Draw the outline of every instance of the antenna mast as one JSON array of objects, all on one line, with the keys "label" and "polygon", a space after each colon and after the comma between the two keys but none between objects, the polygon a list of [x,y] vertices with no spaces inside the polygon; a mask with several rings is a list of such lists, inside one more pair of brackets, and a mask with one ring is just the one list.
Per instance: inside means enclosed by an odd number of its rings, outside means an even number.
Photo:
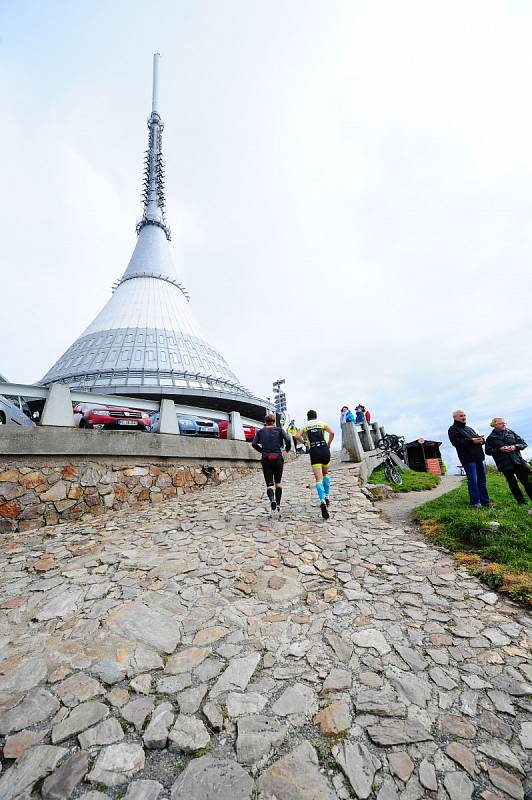
[{"label": "antenna mast", "polygon": [[166,222],[164,190],[165,186],[164,171],[164,164],[162,152],[162,133],[164,125],[158,111],[158,93],[160,54],[155,52],[153,60],[152,110],[147,122],[149,133],[148,149],[145,155],[145,161],[142,199],[144,208],[142,216],[136,227],[138,234],[145,225],[155,225],[163,229],[168,240],[171,238],[170,229]]},{"label": "antenna mast", "polygon": [[158,82],[159,74],[160,54],[156,52],[153,57],[153,74],[152,97],[152,112],[158,113]]}]

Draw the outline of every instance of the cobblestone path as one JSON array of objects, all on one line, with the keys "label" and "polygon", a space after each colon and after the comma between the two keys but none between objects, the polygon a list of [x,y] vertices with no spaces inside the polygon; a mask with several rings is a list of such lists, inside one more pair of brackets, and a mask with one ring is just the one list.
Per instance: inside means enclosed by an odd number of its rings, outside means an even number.
[{"label": "cobblestone path", "polygon": [[332,520],[323,524],[314,505],[307,458],[288,466],[283,521],[269,519],[259,475],[187,495],[161,505],[3,538],[0,567],[0,743],[3,747],[0,798],[64,798],[148,800],[331,800],[349,797],[412,800],[419,798],[523,798],[530,776],[532,737],[532,627],[529,613],[490,592],[419,535],[385,523],[357,487],[352,467],[338,464],[334,470]]}]

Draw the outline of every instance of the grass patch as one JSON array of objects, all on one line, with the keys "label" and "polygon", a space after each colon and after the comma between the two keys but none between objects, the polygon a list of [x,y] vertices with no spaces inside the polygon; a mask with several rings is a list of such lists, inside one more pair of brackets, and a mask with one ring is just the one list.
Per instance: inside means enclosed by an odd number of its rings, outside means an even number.
[{"label": "grass patch", "polygon": [[132,726],[131,724],[121,717],[117,719],[124,733],[126,734],[131,730]]},{"label": "grass patch", "polygon": [[505,478],[500,474],[489,471],[487,475],[488,491],[493,505],[491,509],[470,509],[466,480],[461,487],[426,503],[416,509],[415,513],[424,533],[437,543],[456,553],[459,561],[489,585],[528,605],[532,605],[532,521],[527,506],[518,506],[509,491]]},{"label": "grass patch", "polygon": [[323,768],[328,770],[335,769],[337,766],[336,762],[332,754],[332,748],[335,744],[327,739],[324,739],[314,743],[317,752],[319,763]]},{"label": "grass patch", "polygon": [[369,484],[385,484],[391,487],[394,492],[402,492],[421,491],[434,488],[440,483],[440,477],[430,473],[418,472],[409,469],[400,471],[403,479],[402,485],[398,486],[389,482],[386,478],[384,472],[384,468],[380,465],[372,474],[368,480]]},{"label": "grass patch", "polygon": [[192,758],[199,758],[205,755],[206,755],[212,751],[212,746],[208,746],[194,751],[191,755]]}]

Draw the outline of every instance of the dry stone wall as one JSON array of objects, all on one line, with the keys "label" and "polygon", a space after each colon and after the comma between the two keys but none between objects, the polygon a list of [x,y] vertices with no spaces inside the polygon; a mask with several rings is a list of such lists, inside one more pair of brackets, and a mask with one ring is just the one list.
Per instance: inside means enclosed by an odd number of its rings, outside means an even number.
[{"label": "dry stone wall", "polygon": [[257,462],[251,464],[233,463],[205,465],[164,460],[157,463],[90,460],[57,461],[52,458],[20,459],[0,459],[0,533],[20,532],[77,519],[88,519],[107,511],[123,509],[141,503],[159,503],[168,498],[199,490],[208,483],[221,483],[257,470]]}]

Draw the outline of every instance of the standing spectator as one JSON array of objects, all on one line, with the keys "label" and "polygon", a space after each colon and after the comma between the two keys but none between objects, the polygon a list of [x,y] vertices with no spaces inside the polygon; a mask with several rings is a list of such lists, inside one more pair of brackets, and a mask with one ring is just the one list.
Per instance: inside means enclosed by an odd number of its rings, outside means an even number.
[{"label": "standing spectator", "polygon": [[363,408],[360,404],[356,406],[355,411],[356,415],[355,418],[355,422],[358,424],[363,424],[364,420],[364,413]]},{"label": "standing spectator", "polygon": [[485,457],[483,448],[484,438],[478,434],[470,427],[466,425],[466,413],[462,410],[455,410],[453,414],[453,424],[448,430],[448,434],[451,444],[456,448],[458,457],[466,473],[471,507],[475,508],[490,507],[490,501],[487,490],[485,468],[484,463]]},{"label": "standing spectator", "polygon": [[294,449],[295,454],[297,458],[298,452],[297,447],[298,443],[295,437],[298,431],[298,427],[293,419],[289,424],[287,428],[287,432],[292,438]]},{"label": "standing spectator", "polygon": [[348,422],[355,422],[355,417],[352,412],[347,406],[343,406],[341,410],[341,417],[340,421],[342,425]]},{"label": "standing spectator", "polygon": [[[494,417],[489,425],[494,429],[486,441],[486,454],[493,457],[499,471],[503,473],[508,483],[511,492],[519,505],[527,505],[517,481],[518,477],[530,500],[532,500],[532,486],[528,467],[520,452],[527,447],[527,443],[517,434],[506,427],[505,420],[501,417]],[[528,512],[532,513],[532,509]]]},{"label": "standing spectator", "polygon": [[[356,406],[364,416],[369,425],[371,417],[369,410],[366,409],[364,405],[363,405]],[[363,420],[360,421],[363,422]]]}]

